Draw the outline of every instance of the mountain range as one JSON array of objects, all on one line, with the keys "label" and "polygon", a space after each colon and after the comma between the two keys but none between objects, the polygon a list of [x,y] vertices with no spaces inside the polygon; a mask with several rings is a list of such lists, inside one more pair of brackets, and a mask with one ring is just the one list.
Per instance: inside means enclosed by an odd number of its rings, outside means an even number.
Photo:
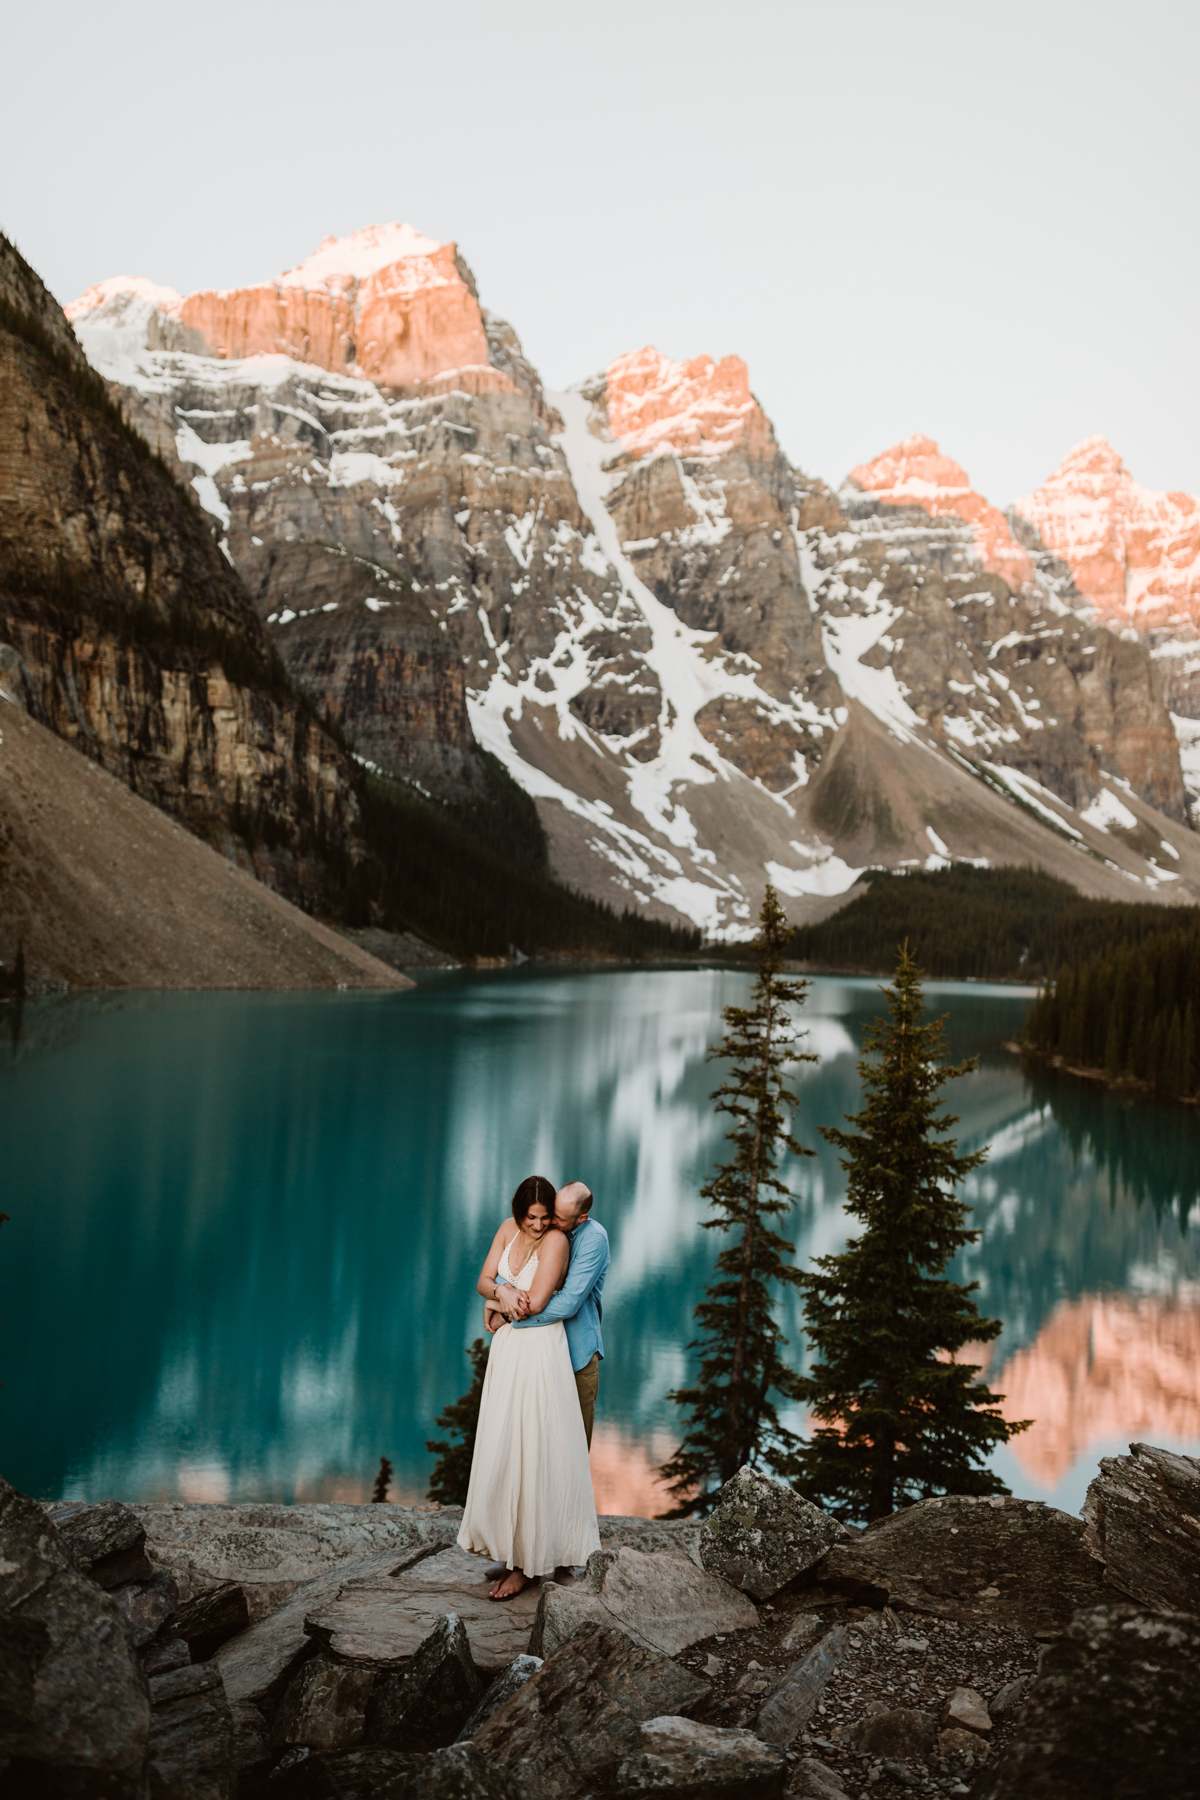
[{"label": "mountain range", "polygon": [[251,288],[183,295],[142,278],[108,278],[61,310],[13,248],[0,240],[0,594],[9,686],[37,720],[307,912],[352,925],[436,924],[454,908],[456,942],[472,943],[471,908],[490,902],[486,944],[619,942],[622,911],[731,940],[747,935],[768,876],[800,919],[836,908],[863,870],[971,863],[1039,865],[1094,896],[1182,900],[1200,892],[1200,507],[1193,497],[1141,489],[1104,439],[1086,439],[1035,492],[1003,511],[929,437],[913,436],[852,471],[837,490],[789,461],[739,357],[675,359],[646,346],[564,392],[549,394],[511,326],[488,312],[458,248],[390,224],[327,241],[294,269]]},{"label": "mountain range", "polygon": [[499,760],[537,805],[557,873],[585,893],[736,937],[747,931],[768,874],[801,917],[831,904],[866,867],[1015,862],[1041,865],[1090,893],[1135,899],[1200,893],[1200,854],[1188,813],[1200,800],[1200,501],[1141,489],[1104,439],[1084,441],[1037,490],[1003,511],[930,439],[915,435],[853,471],[837,491],[789,462],[737,356],[678,361],[647,346],[565,392],[549,395],[511,326],[488,311],[457,248],[395,223],[328,240],[289,272],[249,288],[182,295],[143,279],[114,277],[66,306],[79,342],[144,440],[191,486],[288,671],[340,727],[362,762],[442,799],[482,782],[481,748]]}]

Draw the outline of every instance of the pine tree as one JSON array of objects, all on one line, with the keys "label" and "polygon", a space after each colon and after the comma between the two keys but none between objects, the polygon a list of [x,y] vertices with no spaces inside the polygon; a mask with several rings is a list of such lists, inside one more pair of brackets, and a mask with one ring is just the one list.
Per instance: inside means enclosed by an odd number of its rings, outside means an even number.
[{"label": "pine tree", "polygon": [[939,1111],[941,1088],[975,1063],[944,1064],[944,1021],[924,1019],[921,976],[904,943],[892,986],[884,990],[888,1012],[868,1029],[861,1069],[863,1108],[846,1120],[851,1130],[823,1127],[823,1135],[840,1150],[848,1181],[847,1209],[864,1227],[840,1254],[821,1257],[802,1276],[807,1332],[817,1361],[799,1387],[819,1425],[798,1456],[797,1485],[841,1517],[857,1519],[885,1516],[901,1505],[941,1492],[980,1495],[1005,1493],[1007,1487],[981,1463],[991,1448],[1024,1427],[1004,1420],[974,1364],[953,1360],[966,1346],[995,1338],[1001,1324],[981,1317],[971,1296],[978,1284],[953,1284],[943,1273],[953,1254],[980,1235],[966,1225],[966,1207],[953,1190],[984,1158],[983,1151],[961,1156],[948,1131],[957,1118]]},{"label": "pine tree", "polygon": [[669,1395],[690,1417],[680,1445],[661,1470],[677,1503],[672,1517],[708,1510],[717,1490],[745,1463],[787,1473],[799,1440],[780,1421],[776,1399],[795,1399],[797,1378],[784,1359],[785,1341],[771,1311],[775,1288],[798,1283],[793,1244],[776,1230],[774,1222],[791,1208],[792,1196],[776,1171],[780,1154],[811,1155],[790,1133],[789,1119],[796,1102],[785,1075],[789,1065],[818,1059],[797,1046],[802,1036],[789,1009],[803,1005],[809,983],[781,975],[789,930],[775,890],[767,885],[756,946],[757,974],[749,1006],[724,1008],[725,1036],[708,1054],[732,1065],[713,1095],[716,1109],[734,1121],[726,1137],[733,1153],[700,1192],[712,1208],[703,1228],[727,1234],[704,1299],[694,1311],[702,1335],[688,1347],[701,1353],[696,1382]]},{"label": "pine tree", "polygon": [[382,1456],[380,1462],[373,1487],[371,1498],[373,1503],[387,1503],[389,1490],[394,1467],[386,1456]]},{"label": "pine tree", "polygon": [[429,1484],[428,1497],[443,1504],[460,1505],[465,1503],[474,1449],[477,1423],[490,1345],[486,1338],[477,1338],[467,1348],[472,1370],[472,1383],[461,1398],[444,1408],[437,1418],[436,1425],[449,1434],[450,1441],[427,1441],[426,1450],[439,1456]]}]

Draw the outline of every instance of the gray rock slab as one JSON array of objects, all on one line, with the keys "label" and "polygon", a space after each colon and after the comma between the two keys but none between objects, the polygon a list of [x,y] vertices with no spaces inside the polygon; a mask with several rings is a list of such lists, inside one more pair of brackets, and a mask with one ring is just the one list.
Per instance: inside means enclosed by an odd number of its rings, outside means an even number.
[{"label": "gray rock slab", "polygon": [[1124,1595],[1154,1610],[1176,1610],[1200,1613],[1200,1459],[1134,1442],[1129,1455],[1101,1459],[1098,1474],[1090,1484],[1083,1509],[1088,1546],[1103,1563],[1105,1583]]},{"label": "gray rock slab", "polygon": [[[393,1549],[347,1563],[341,1561],[315,1579],[297,1588],[280,1608],[262,1618],[218,1649],[213,1660],[220,1666],[231,1705],[247,1701],[267,1706],[277,1698],[296,1664],[313,1652],[313,1640],[304,1627],[307,1614],[334,1600],[349,1579],[386,1579],[404,1564]],[[419,1558],[425,1553],[419,1550],[408,1553]]]},{"label": "gray rock slab", "polygon": [[[646,1552],[623,1547],[617,1550],[599,1550],[590,1558],[583,1583],[570,1594],[553,1603],[580,1620],[589,1612],[589,1602],[596,1601],[612,1621],[638,1642],[671,1656],[708,1637],[755,1628],[759,1622],[758,1610],[744,1594],[683,1556],[665,1552]],[[548,1642],[543,1622],[542,1643]]]},{"label": "gray rock slab", "polygon": [[774,1800],[783,1794],[787,1760],[781,1750],[762,1742],[749,1730],[713,1726],[685,1718],[667,1716],[649,1720],[640,1727],[638,1748],[619,1764],[615,1786],[620,1795],[651,1794],[686,1796],[686,1800]]},{"label": "gray rock slab", "polygon": [[699,1533],[699,1558],[702,1566],[760,1601],[768,1598],[789,1582],[817,1565],[842,1534],[840,1524],[785,1483],[744,1466],[723,1486]]},{"label": "gray rock slab", "polygon": [[698,1563],[700,1538],[702,1527],[700,1520],[662,1520],[601,1514],[598,1521],[602,1549],[613,1549],[626,1547],[647,1552],[666,1552],[687,1557]]},{"label": "gray rock slab", "polygon": [[708,1684],[661,1653],[639,1645],[617,1628],[586,1626],[552,1656],[476,1734],[471,1743],[488,1762],[515,1780],[523,1800],[571,1800],[609,1786],[621,1761],[641,1750],[640,1727],[647,1719],[691,1710],[708,1693]]},{"label": "gray rock slab", "polygon": [[182,1666],[150,1680],[151,1724],[147,1761],[149,1792],[158,1800],[231,1800],[235,1786],[234,1724],[219,1671],[210,1664]]},{"label": "gray rock slab", "polygon": [[142,1767],[150,1724],[149,1701],[118,1609],[112,1598],[80,1571],[61,1543],[44,1509],[0,1479],[0,1727],[0,1756],[20,1757],[62,1768],[113,1776],[115,1780]]},{"label": "gray rock slab", "polygon": [[789,1746],[809,1722],[846,1646],[848,1633],[846,1627],[838,1626],[831,1629],[788,1669],[764,1702],[758,1714],[757,1731],[764,1740],[780,1746]]},{"label": "gray rock slab", "polygon": [[543,1664],[543,1658],[533,1654],[522,1654],[494,1679],[475,1708],[459,1731],[456,1741],[466,1741],[473,1737],[486,1721],[506,1703]]},{"label": "gray rock slab", "polygon": [[453,1548],[425,1558],[400,1575],[357,1578],[343,1583],[306,1612],[306,1629],[340,1658],[383,1668],[401,1664],[414,1654],[448,1612],[460,1616],[478,1669],[485,1674],[497,1674],[527,1648],[541,1592],[535,1584],[507,1602],[494,1602],[488,1597],[487,1560]]},{"label": "gray rock slab", "polygon": [[1195,1792],[1200,1745],[1200,1617],[1181,1613],[1160,1614],[1129,1606],[1117,1606],[1081,1612],[1064,1636],[1049,1646],[1039,1676],[1032,1685],[1022,1711],[1019,1735],[1003,1754],[995,1754],[972,1788],[972,1800],[1096,1800],[1100,1796],[1121,1796],[1121,1800],[1166,1800]]},{"label": "gray rock slab", "polygon": [[148,1554],[154,1562],[171,1570],[179,1584],[181,1603],[225,1581],[238,1582],[245,1590],[252,1624],[278,1608],[302,1585],[339,1565],[391,1552],[399,1564],[414,1552],[453,1543],[461,1521],[461,1508],[405,1508],[383,1504],[208,1504],[184,1502],[152,1502],[131,1507],[145,1529]]},{"label": "gray rock slab", "polygon": [[1006,1497],[979,1498],[948,1496],[920,1502],[873,1525],[856,1540],[834,1544],[819,1572],[819,1584],[843,1587],[909,1610],[966,1622],[975,1621],[1006,1625],[1037,1635],[1064,1631],[1076,1611],[1110,1597],[1102,1583],[1100,1566],[1085,1546],[1083,1521],[1040,1502]]}]

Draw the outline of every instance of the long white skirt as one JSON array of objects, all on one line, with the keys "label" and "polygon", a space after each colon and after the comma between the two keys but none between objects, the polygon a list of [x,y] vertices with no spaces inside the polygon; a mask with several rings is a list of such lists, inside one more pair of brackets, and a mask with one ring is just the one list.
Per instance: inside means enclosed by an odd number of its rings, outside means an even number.
[{"label": "long white skirt", "polygon": [[485,1376],[468,1493],[457,1543],[467,1551],[482,1553],[532,1577],[552,1574],[556,1567],[582,1564],[600,1546],[585,1432],[563,1323],[517,1330],[506,1323],[493,1334]]}]

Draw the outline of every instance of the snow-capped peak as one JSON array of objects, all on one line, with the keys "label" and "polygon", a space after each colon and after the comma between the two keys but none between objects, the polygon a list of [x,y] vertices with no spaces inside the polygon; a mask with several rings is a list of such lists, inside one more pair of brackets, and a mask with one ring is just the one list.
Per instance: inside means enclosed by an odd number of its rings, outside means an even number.
[{"label": "snow-capped peak", "polygon": [[616,358],[605,374],[606,408],[610,430],[625,452],[637,457],[666,454],[712,458],[724,455],[749,433],[770,431],[750,389],[747,364],[733,354],[719,359],[704,355],[678,362],[649,345]]},{"label": "snow-capped peak", "polygon": [[279,277],[280,286],[338,291],[363,281],[398,262],[414,259],[427,259],[452,246],[444,245],[402,222],[391,222],[366,227],[346,235],[326,237],[312,254]]},{"label": "snow-capped peak", "polygon": [[934,438],[918,434],[903,440],[851,471],[846,483],[888,506],[920,508],[934,517],[954,516],[971,527],[977,559],[1016,589],[1033,579],[1033,567],[1027,552],[1016,542],[1005,516],[972,487],[967,471],[943,453]]},{"label": "snow-capped peak", "polygon": [[103,312],[112,315],[120,312],[129,315],[136,307],[173,317],[178,316],[183,297],[176,290],[140,276],[117,275],[94,284],[63,308],[67,317],[71,322]]}]

